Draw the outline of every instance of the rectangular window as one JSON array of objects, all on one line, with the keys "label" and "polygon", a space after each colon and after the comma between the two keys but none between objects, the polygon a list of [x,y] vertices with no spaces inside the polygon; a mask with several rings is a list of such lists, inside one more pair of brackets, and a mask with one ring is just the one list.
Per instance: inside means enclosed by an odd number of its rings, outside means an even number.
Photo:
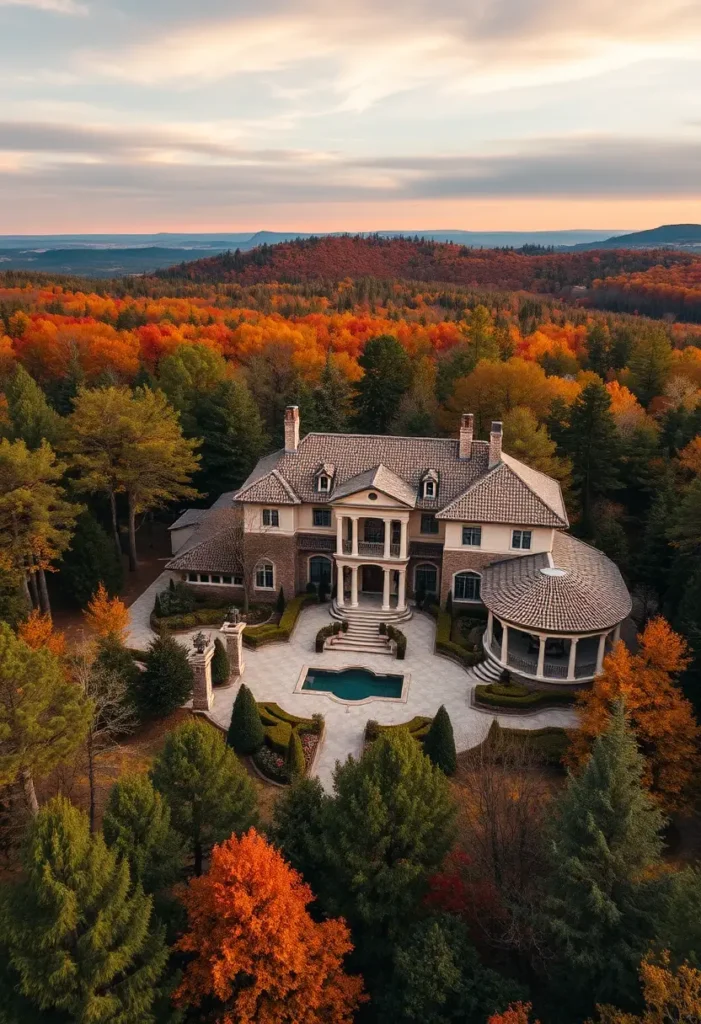
[{"label": "rectangular window", "polygon": [[438,534],[439,530],[439,524],[434,515],[430,513],[421,514],[421,525],[420,530],[422,534]]},{"label": "rectangular window", "polygon": [[273,568],[270,563],[266,563],[258,567],[256,574],[256,586],[260,589],[273,589],[274,584],[273,573]]},{"label": "rectangular window", "polygon": [[234,574],[233,579],[233,586],[243,586],[243,574]]},{"label": "rectangular window", "polygon": [[321,492],[329,492],[329,477],[324,475],[320,475],[317,479],[317,490]]},{"label": "rectangular window", "polygon": [[481,527],[475,526],[463,526],[462,535],[462,544],[468,546],[481,546]]},{"label": "rectangular window", "polygon": [[471,572],[458,573],[454,578],[454,596],[456,600],[476,601],[480,601],[481,585],[481,579],[479,575]]},{"label": "rectangular window", "polygon": [[231,585],[232,581],[232,577],[228,575],[223,575],[222,578],[222,583],[225,585]]},{"label": "rectangular window", "polygon": [[187,578],[189,582],[197,582],[198,580],[198,574],[196,573],[191,572],[187,574]]},{"label": "rectangular window", "polygon": [[530,550],[531,547],[532,531],[528,530],[513,530],[512,535],[512,549]]},{"label": "rectangular window", "polygon": [[431,480],[427,480],[424,484],[424,498],[435,498],[435,482]]},{"label": "rectangular window", "polygon": [[263,525],[270,527],[279,527],[279,513],[277,509],[263,509]]},{"label": "rectangular window", "polygon": [[214,584],[219,584],[221,581],[221,577],[218,575],[212,575],[211,578],[211,582]]},{"label": "rectangular window", "polygon": [[313,511],[313,525],[316,527],[331,527],[331,509],[315,508]]},{"label": "rectangular window", "polygon": [[210,581],[209,574],[200,574],[199,577],[199,582],[202,583],[209,583]]}]

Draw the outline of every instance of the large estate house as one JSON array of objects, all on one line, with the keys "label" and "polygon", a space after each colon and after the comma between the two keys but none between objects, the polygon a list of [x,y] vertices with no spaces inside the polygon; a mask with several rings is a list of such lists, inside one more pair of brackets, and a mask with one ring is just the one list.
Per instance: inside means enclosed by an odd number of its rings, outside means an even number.
[{"label": "large estate house", "polygon": [[239,491],[223,495],[209,510],[188,509],[171,527],[174,557],[167,565],[193,586],[224,588],[234,596],[247,587],[253,600],[272,599],[281,587],[287,597],[314,583],[333,593],[337,612],[372,600],[385,612],[403,613],[413,597],[433,594],[444,605],[450,593],[454,608],[487,608],[485,648],[489,660],[529,680],[584,684],[600,670],[607,642],[613,642],[632,604],[619,570],[603,553],[568,534],[568,519],[559,483],[502,451],[502,423],[492,422],[489,442],[474,439],[472,414],[463,414],[458,439],[312,433],[301,438],[298,407],[286,409],[284,448],[260,460]]}]

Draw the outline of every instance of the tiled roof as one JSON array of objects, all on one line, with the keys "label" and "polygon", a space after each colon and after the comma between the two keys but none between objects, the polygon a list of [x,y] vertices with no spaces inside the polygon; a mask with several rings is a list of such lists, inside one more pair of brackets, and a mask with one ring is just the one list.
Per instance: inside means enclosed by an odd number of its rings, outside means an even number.
[{"label": "tiled roof", "polygon": [[300,500],[289,484],[278,470],[274,469],[266,475],[255,480],[247,486],[245,485],[235,496],[236,501],[243,501],[276,504],[300,504]]},{"label": "tiled roof", "polygon": [[209,509],[201,509],[191,508],[185,510],[181,515],[168,529],[175,530],[197,524],[208,513]]},{"label": "tiled roof", "polygon": [[[559,487],[557,483],[511,459],[498,464],[475,482],[461,495],[437,514],[438,519],[455,520],[471,522],[487,522],[529,526],[564,527],[568,525]],[[539,486],[545,480],[549,486]],[[514,463],[520,468],[518,473],[515,468]],[[538,493],[534,489],[534,485],[539,488]]]},{"label": "tiled roof", "polygon": [[379,465],[348,479],[334,490],[334,498],[339,499],[369,488],[374,488],[395,499],[402,502],[412,508],[416,505],[417,494],[415,489],[397,475],[382,464]]},{"label": "tiled roof", "polygon": [[631,612],[631,599],[624,581],[616,565],[600,551],[567,534],[555,533],[552,556],[546,553],[514,558],[492,564],[482,570],[481,596],[484,604],[498,617],[525,629],[580,633],[612,628]]},{"label": "tiled roof", "polygon": [[239,509],[206,509],[206,515],[201,521],[178,555],[167,563],[166,568],[170,570],[232,573],[241,571],[241,533],[242,517]]}]

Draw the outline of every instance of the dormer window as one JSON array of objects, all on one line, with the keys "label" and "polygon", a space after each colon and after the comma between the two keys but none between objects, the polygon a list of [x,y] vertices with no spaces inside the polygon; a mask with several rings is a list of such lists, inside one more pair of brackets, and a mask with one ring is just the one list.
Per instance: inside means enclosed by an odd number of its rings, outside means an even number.
[{"label": "dormer window", "polygon": [[315,489],[318,493],[329,494],[332,489],[335,472],[335,466],[330,463],[320,463],[317,467],[314,473]]},{"label": "dormer window", "polygon": [[420,487],[420,495],[422,499],[428,500],[432,500],[436,498],[438,494],[438,474],[436,470],[430,469],[425,471],[421,478]]},{"label": "dormer window", "polygon": [[435,498],[435,482],[432,480],[426,480],[424,483],[424,498]]},{"label": "dormer window", "polygon": [[317,491],[327,493],[330,491],[330,486],[331,482],[329,476],[325,474],[319,474],[317,477]]}]

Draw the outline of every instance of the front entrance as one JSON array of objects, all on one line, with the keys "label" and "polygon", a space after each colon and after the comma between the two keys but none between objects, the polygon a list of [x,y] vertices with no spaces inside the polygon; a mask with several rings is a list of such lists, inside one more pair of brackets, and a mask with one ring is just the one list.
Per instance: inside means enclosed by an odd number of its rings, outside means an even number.
[{"label": "front entrance", "polygon": [[383,589],[384,575],[383,570],[380,566],[374,565],[365,565],[361,567],[362,577],[361,591],[365,593],[382,593]]}]

